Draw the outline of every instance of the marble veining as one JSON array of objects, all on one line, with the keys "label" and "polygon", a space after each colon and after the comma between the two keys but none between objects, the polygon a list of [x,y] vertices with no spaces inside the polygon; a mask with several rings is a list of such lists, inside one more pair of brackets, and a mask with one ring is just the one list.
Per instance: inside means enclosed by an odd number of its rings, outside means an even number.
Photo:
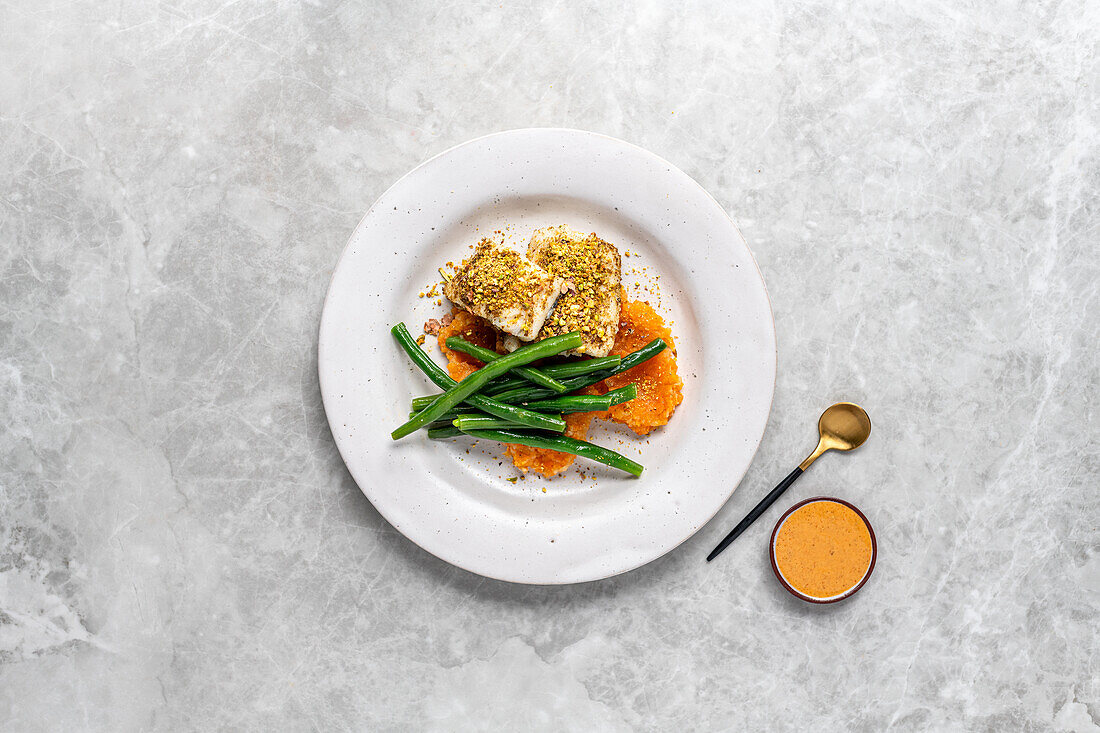
[{"label": "marble veining", "polygon": [[[1097,425],[1100,323],[1100,4],[1084,1],[1003,3],[516,3],[305,2],[47,3],[20,0],[0,6],[0,604],[0,730],[32,730],[1100,730],[1100,430]],[[562,588],[518,587],[470,576],[418,550],[381,519],[347,476],[327,429],[316,379],[316,329],[329,275],[357,219],[392,181],[426,157],[482,133],[525,126],[570,126],[610,134],[656,151],[696,178],[735,218],[757,258],[773,300],[779,343],[778,387],[767,435],[742,487],[714,521],[678,550],[641,569],[605,582]],[[824,457],[796,486],[791,501],[826,492],[865,509],[881,540],[877,571],[851,603],[813,609],[784,594],[769,573],[764,526],[706,566],[705,551],[812,447],[816,415],[838,398],[867,406],[875,432],[858,454]]]}]

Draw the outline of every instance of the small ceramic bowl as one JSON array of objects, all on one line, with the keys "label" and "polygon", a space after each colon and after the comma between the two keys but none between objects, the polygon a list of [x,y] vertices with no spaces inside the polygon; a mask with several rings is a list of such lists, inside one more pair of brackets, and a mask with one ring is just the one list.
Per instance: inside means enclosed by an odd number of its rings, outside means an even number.
[{"label": "small ceramic bowl", "polygon": [[[776,524],[771,536],[769,550],[772,569],[776,577],[784,588],[793,595],[802,600],[816,604],[831,604],[847,599],[856,593],[867,581],[873,572],[877,558],[877,541],[875,533],[868,519],[856,506],[844,500],[833,497],[820,496],[807,499],[794,505],[783,514]],[[860,581],[852,587],[838,595],[824,598],[809,596],[797,590],[785,579],[776,562],[775,550],[776,540],[780,529],[789,516],[802,507],[811,503],[824,501],[836,503],[844,506],[855,512],[865,525],[870,536],[872,553],[868,567]]]}]

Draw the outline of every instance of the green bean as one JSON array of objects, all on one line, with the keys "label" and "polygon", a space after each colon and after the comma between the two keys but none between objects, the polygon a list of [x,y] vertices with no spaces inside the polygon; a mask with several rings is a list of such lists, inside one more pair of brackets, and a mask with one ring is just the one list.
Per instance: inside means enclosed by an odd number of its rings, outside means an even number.
[{"label": "green bean", "polygon": [[434,437],[456,437],[463,434],[453,425],[452,420],[437,420],[426,426],[426,430],[429,437],[432,437],[433,432],[438,434]]},{"label": "green bean", "polygon": [[623,387],[607,392],[605,396],[610,397],[612,406],[618,405],[636,398],[638,394],[638,388],[634,382]]},{"label": "green bean", "polygon": [[609,410],[613,399],[605,395],[582,395],[580,396],[567,396],[532,402],[523,404],[526,408],[541,412],[561,412],[566,413],[596,411],[604,411]]},{"label": "green bean", "polygon": [[[494,417],[486,413],[474,411],[465,403],[457,408],[447,412],[440,416],[436,421],[437,423],[441,422],[449,424],[456,418],[466,416],[477,416]],[[420,411],[414,410],[409,412],[408,417],[410,418],[414,417]]]},{"label": "green bean", "polygon": [[524,407],[540,412],[552,412],[569,413],[595,411],[607,411],[611,407],[631,400],[637,397],[637,386],[633,383],[611,391],[603,395],[570,395],[524,403]]},{"label": "green bean", "polygon": [[522,432],[514,430],[492,429],[494,430],[471,430],[462,432],[476,438],[549,449],[584,457],[624,471],[637,477],[641,475],[643,466],[609,449],[584,441],[574,439],[561,435],[550,435],[533,432]]},{"label": "green bean", "polygon": [[[523,429],[523,425],[495,418],[491,416],[482,414],[469,414],[464,417],[466,427],[470,429],[492,429],[496,428]],[[459,417],[452,421],[444,420],[434,422],[427,426],[427,436],[431,439],[438,439],[458,437],[465,433],[457,426],[461,413]]]},{"label": "green bean", "polygon": [[433,395],[428,395],[416,397],[411,400],[410,407],[413,415],[422,410],[433,402],[438,398],[439,394],[438,393]]},{"label": "green bean", "polygon": [[520,386],[492,395],[492,399],[508,404],[541,400],[555,397],[557,395],[549,390],[534,387],[529,386]]},{"label": "green bean", "polygon": [[[662,339],[654,339],[642,348],[624,357],[618,367],[563,380],[571,392],[598,382],[610,376],[624,372],[652,358],[666,348],[667,344]],[[529,402],[555,396],[551,391],[530,387],[518,387],[513,389],[494,394],[493,399],[504,403]]]},{"label": "green bean", "polygon": [[[608,377],[634,367],[653,357],[667,346],[662,340],[656,339],[637,351],[624,358],[616,357],[605,357],[614,360],[614,367],[602,371],[598,375],[593,373],[588,377],[582,375],[564,382],[571,391],[590,385]],[[510,389],[491,394],[494,400],[510,403],[536,401],[555,397],[554,393],[524,385],[522,381],[517,380]],[[418,411],[431,404],[439,395],[415,397],[411,403],[412,410]],[[553,367],[543,367],[544,371]],[[613,390],[607,394],[612,394],[618,390]],[[622,399],[622,403],[628,400]],[[619,403],[613,401],[613,405]],[[588,361],[599,361],[595,359]]]},{"label": "green bean", "polygon": [[[533,428],[557,431],[564,428],[564,423],[559,419],[512,405],[508,405],[475,393],[467,398],[469,404],[483,411],[503,419],[509,419]],[[390,331],[413,362],[441,389],[449,389],[460,383],[453,379],[422,350],[409,333],[403,323],[399,323]],[[438,396],[431,398],[434,403]]]},{"label": "green bean", "polygon": [[[481,347],[471,343],[460,337],[453,336],[446,339],[446,345],[453,350],[465,353],[486,364],[501,358],[501,355],[489,349]],[[553,378],[546,375],[538,369],[530,367],[519,367],[511,370],[526,380],[559,393],[566,391],[565,385]]]},{"label": "green bean", "polygon": [[[391,439],[398,440],[427,425],[459,403],[474,395],[492,379],[516,367],[581,346],[584,342],[579,331],[552,337],[524,347],[508,355],[491,362],[448,389],[430,405],[404,424],[395,429],[391,434]],[[398,340],[402,341],[399,329],[408,334],[401,323],[390,330]]]},{"label": "green bean", "polygon": [[564,382],[569,389],[573,390],[594,384],[608,377],[624,372],[649,360],[669,346],[662,339],[657,338],[648,343],[640,349],[625,356],[617,366],[597,373],[587,374]]},{"label": "green bean", "polygon": [[616,367],[622,362],[622,357],[616,355],[589,359],[540,367],[542,372],[557,379],[561,379],[578,376],[592,372]]},{"label": "green bean", "polygon": [[[619,389],[604,395],[574,395],[558,397],[521,405],[524,409],[533,410],[540,413],[570,413],[606,410],[617,403],[614,398],[620,395],[620,402],[627,400],[621,396]],[[440,416],[439,421],[450,421],[460,417],[475,415],[484,417],[489,415],[471,410],[468,406],[460,406]],[[408,413],[409,418],[414,417],[419,411],[413,410]]]},{"label": "green bean", "polygon": [[461,415],[452,421],[452,425],[464,432],[473,429],[523,429],[525,426],[506,420],[499,419],[492,416],[484,415],[474,415]]},{"label": "green bean", "polygon": [[[629,401],[637,396],[637,385],[631,384],[610,391],[604,395],[568,395],[523,404],[523,408],[540,412],[551,412],[570,413],[594,411],[605,411],[616,405]],[[460,417],[474,416],[489,417],[483,413],[473,413],[469,410],[455,409],[441,416],[438,421],[451,421]],[[435,400],[434,396],[415,400],[426,400],[420,406],[420,410]],[[408,415],[411,419],[418,411],[414,403],[414,409]]]},{"label": "green bean", "polygon": [[[555,379],[565,379],[602,370],[615,368],[621,363],[622,357],[618,356],[609,356],[553,365],[543,365],[538,368],[541,373]],[[525,385],[526,379],[507,377],[496,380],[486,388],[485,394],[490,396],[503,391]]]}]

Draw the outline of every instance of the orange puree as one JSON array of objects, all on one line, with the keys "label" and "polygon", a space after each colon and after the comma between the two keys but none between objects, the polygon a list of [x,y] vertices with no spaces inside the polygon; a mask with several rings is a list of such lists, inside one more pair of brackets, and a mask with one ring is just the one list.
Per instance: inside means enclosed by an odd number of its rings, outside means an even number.
[{"label": "orange puree", "polygon": [[[577,456],[548,449],[543,449],[514,444],[505,444],[506,452],[511,458],[515,466],[523,470],[532,470],[549,478],[567,469],[575,460]],[[585,440],[591,421],[599,413],[593,412],[571,413],[562,416],[566,423],[565,435],[580,440]]]},{"label": "orange puree", "polygon": [[476,345],[495,350],[497,338],[496,331],[488,321],[465,311],[456,308],[452,310],[453,320],[447,325],[441,327],[437,338],[439,347],[448,360],[448,371],[453,379],[460,381],[484,365],[482,362],[469,355],[449,349],[445,343],[446,339],[457,335]]},{"label": "orange puree", "polygon": [[792,512],[783,523],[776,535],[774,553],[776,566],[789,584],[804,595],[822,599],[841,595],[858,584],[866,574],[872,558],[872,540],[865,521],[852,509],[834,501],[822,500],[808,503]]},{"label": "orange puree", "polygon": [[[580,440],[586,439],[589,428],[594,418],[598,417],[623,423],[641,436],[667,423],[676,407],[682,402],[682,380],[678,377],[674,345],[670,330],[661,317],[644,301],[628,301],[623,297],[619,327],[611,354],[625,356],[660,336],[671,346],[644,364],[577,392],[581,394],[603,394],[610,390],[632,383],[637,383],[639,393],[636,399],[614,407],[608,412],[573,413],[564,416],[567,426],[565,435]],[[487,321],[455,308],[454,320],[440,330],[438,342],[449,363],[448,370],[453,378],[460,380],[482,366],[480,361],[444,346],[446,338],[458,334],[472,342],[491,349],[496,346],[496,333]],[[506,451],[517,468],[533,471],[549,477],[565,471],[575,460],[575,455],[507,443]]]},{"label": "orange puree", "polygon": [[623,298],[619,329],[610,355],[625,356],[639,349],[657,337],[663,339],[670,346],[655,357],[634,368],[604,380],[605,392],[634,382],[638,388],[638,398],[610,408],[610,419],[624,424],[639,435],[646,435],[656,428],[666,424],[677,406],[682,402],[682,379],[678,376],[674,343],[670,329],[648,303],[641,301],[628,301]]}]

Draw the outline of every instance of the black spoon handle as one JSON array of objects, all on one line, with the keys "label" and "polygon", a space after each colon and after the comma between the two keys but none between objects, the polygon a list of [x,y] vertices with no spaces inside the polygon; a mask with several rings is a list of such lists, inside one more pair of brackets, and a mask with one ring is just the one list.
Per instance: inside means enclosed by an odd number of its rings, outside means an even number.
[{"label": "black spoon handle", "polygon": [[706,558],[708,563],[723,551],[774,503],[804,471],[801,467],[797,467],[786,477],[751,510],[738,524],[711,552]]}]

